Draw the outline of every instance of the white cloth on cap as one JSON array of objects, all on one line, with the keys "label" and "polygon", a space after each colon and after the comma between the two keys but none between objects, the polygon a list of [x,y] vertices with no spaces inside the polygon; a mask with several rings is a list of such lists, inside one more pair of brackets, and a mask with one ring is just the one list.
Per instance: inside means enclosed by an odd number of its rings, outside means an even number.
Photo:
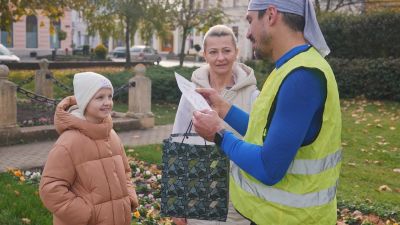
[{"label": "white cloth on cap", "polygon": [[291,13],[305,17],[305,25],[303,33],[305,38],[313,47],[317,49],[320,54],[324,57],[330,53],[330,49],[327,45],[319,26],[316,16],[314,8],[311,0],[250,0],[248,7],[248,11],[255,11],[262,10],[266,9],[269,5],[274,5],[280,12],[284,12]]},{"label": "white cloth on cap", "polygon": [[112,84],[109,79],[108,79],[102,75],[92,72],[81,72],[83,73],[78,73],[74,75],[73,83],[74,89],[74,95],[76,99],[78,108],[74,110],[73,114],[79,117],[84,119],[84,113],[87,106],[90,101],[95,94],[102,88],[110,88],[113,94],[113,88]]}]

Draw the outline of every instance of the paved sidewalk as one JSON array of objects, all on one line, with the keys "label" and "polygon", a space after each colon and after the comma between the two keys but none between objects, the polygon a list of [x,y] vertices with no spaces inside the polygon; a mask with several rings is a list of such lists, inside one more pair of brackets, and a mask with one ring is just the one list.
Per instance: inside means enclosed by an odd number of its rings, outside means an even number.
[{"label": "paved sidewalk", "polygon": [[[0,147],[0,172],[5,171],[7,167],[10,167],[24,169],[39,167],[43,166],[47,158],[48,153],[55,141],[54,139],[53,141],[49,141],[32,143],[20,145],[16,145],[10,146]],[[172,130],[172,125],[165,125],[161,126],[157,126],[153,128],[149,129],[141,130],[135,130],[127,132],[119,132],[118,134],[122,140],[125,145],[132,146],[136,146],[162,143],[162,140],[168,137]]]}]

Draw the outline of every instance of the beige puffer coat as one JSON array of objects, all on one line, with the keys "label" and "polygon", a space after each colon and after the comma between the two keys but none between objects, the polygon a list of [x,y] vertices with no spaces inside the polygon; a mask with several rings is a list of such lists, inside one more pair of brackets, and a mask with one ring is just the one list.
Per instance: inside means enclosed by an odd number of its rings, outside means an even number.
[{"label": "beige puffer coat", "polygon": [[110,117],[100,124],[94,124],[76,117],[66,110],[76,103],[74,97],[67,97],[57,106],[55,116],[55,127],[60,136],[50,152],[44,169],[39,189],[40,196],[44,204],[53,214],[53,225],[129,225],[131,220],[131,209],[137,206],[137,196],[130,179],[131,171],[120,139],[112,128],[112,121]]}]

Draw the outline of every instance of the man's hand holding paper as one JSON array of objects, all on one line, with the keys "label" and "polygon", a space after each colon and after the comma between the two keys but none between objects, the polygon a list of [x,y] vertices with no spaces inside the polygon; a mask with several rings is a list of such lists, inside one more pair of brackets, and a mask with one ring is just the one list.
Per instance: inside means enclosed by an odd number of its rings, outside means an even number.
[{"label": "man's hand holding paper", "polygon": [[202,95],[201,95],[195,90],[196,88],[194,84],[183,77],[177,73],[175,73],[175,77],[177,81],[178,86],[181,91],[183,96],[188,100],[195,109],[196,110],[204,110],[206,109],[211,110],[211,108],[207,102]]}]

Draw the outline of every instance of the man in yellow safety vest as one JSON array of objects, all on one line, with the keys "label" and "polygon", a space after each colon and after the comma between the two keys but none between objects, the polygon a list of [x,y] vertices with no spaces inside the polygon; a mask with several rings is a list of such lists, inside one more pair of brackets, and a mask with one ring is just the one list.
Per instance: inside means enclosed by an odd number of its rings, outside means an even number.
[{"label": "man in yellow safety vest", "polygon": [[[264,84],[261,92],[253,105],[250,115],[222,99],[214,89],[197,89],[207,99],[213,109],[193,112],[193,122],[196,132],[206,139],[215,142],[233,163],[230,180],[230,197],[236,210],[255,224],[278,225],[308,224],[331,225],[336,224],[336,190],[341,164],[341,116],[338,89],[332,69],[324,58],[330,51],[320,30],[311,0],[250,0],[246,17],[250,26],[246,37],[252,42],[255,56],[261,58],[271,58],[275,63],[275,68],[270,74]],[[221,118],[245,137],[241,140],[223,129]]]}]

